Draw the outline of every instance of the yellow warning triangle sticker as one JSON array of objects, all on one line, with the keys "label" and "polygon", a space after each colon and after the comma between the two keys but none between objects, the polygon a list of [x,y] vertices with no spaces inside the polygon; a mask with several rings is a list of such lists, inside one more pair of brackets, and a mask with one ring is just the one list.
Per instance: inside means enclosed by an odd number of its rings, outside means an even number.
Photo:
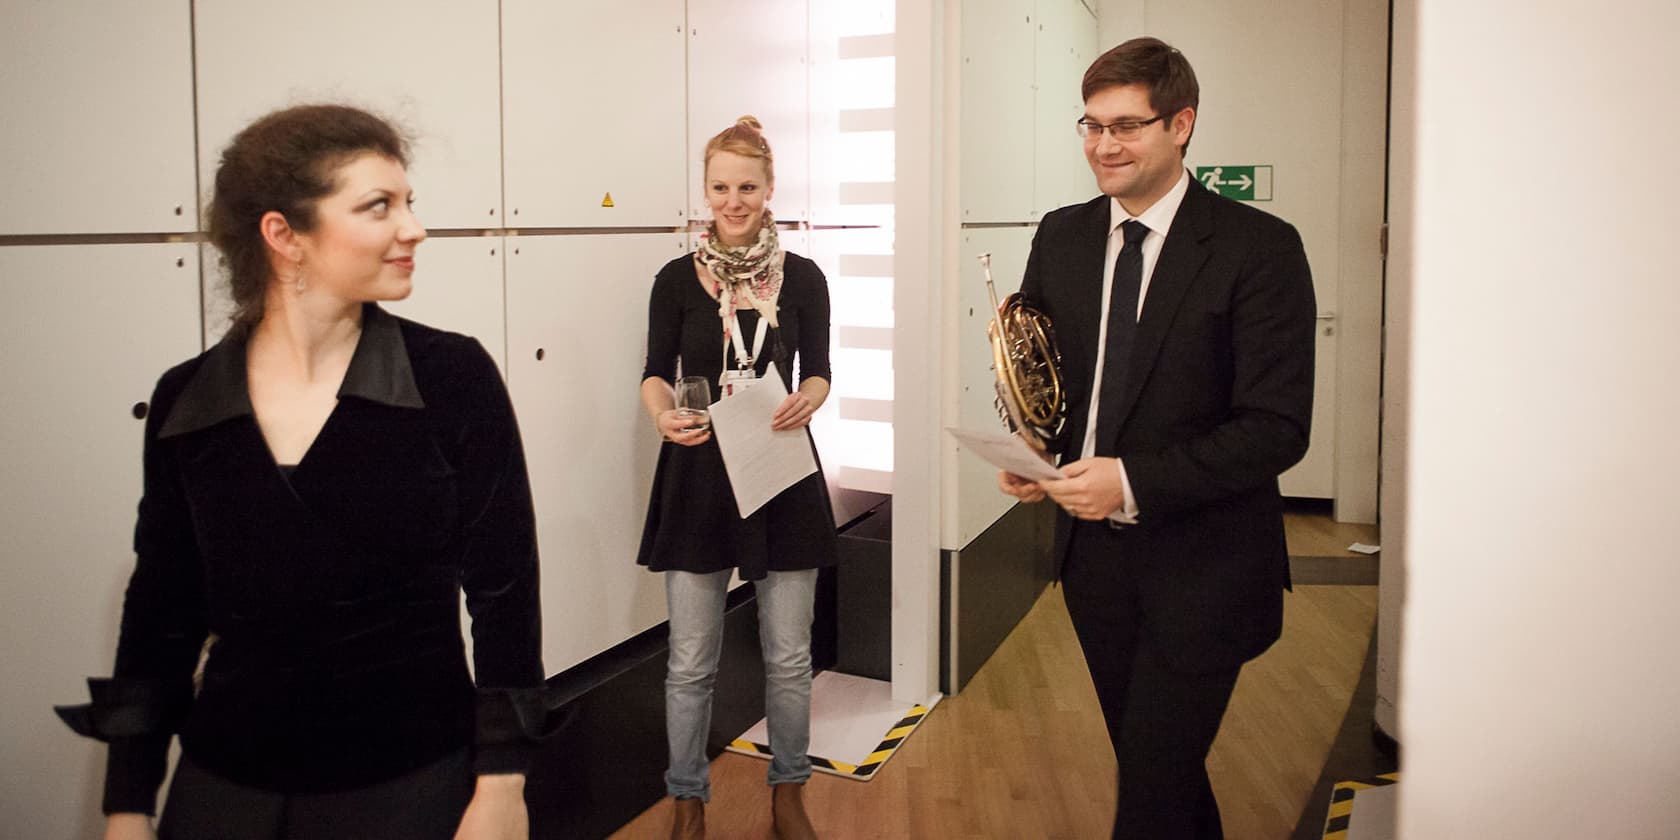
[{"label": "yellow warning triangle sticker", "polygon": [[609,191],[604,196],[600,206],[610,208],[615,206]]}]

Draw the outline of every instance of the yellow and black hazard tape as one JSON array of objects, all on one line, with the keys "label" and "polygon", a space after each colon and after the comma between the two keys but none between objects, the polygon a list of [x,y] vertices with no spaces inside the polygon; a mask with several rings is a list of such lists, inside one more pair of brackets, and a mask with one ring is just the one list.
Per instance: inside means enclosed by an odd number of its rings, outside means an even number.
[{"label": "yellow and black hazard tape", "polygon": [[1347,840],[1355,798],[1358,791],[1393,785],[1399,781],[1399,772],[1381,775],[1364,781],[1346,781],[1338,783],[1333,787],[1323,835],[1324,840]]},{"label": "yellow and black hazard tape", "polygon": [[[901,744],[926,716],[928,709],[921,705],[916,705],[892,727],[873,751],[859,764],[855,765],[815,755],[810,756],[813,768],[839,775],[864,780],[870,779],[883,763],[887,761]],[[772,755],[770,748],[766,745],[742,739],[735,739],[730,746],[736,750],[768,757]]]}]

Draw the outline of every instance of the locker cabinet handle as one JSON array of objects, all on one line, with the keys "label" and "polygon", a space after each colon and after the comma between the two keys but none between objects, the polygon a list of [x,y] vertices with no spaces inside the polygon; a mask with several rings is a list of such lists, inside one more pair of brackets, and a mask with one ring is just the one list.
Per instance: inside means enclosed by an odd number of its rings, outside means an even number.
[{"label": "locker cabinet handle", "polygon": [[543,348],[538,348],[535,353],[536,360],[541,361],[545,358],[545,352]]},{"label": "locker cabinet handle", "polygon": [[142,420],[146,418],[149,412],[149,406],[145,401],[135,403],[131,409],[131,413],[134,418]]}]

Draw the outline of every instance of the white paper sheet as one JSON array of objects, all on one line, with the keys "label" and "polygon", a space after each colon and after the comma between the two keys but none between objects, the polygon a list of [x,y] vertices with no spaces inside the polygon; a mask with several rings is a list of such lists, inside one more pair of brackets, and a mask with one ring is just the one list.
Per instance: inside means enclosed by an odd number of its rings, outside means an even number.
[{"label": "white paper sheet", "polygon": [[978,432],[948,427],[946,431],[959,441],[967,449],[993,465],[1019,476],[1035,481],[1050,479],[1060,479],[1065,477],[1058,468],[1046,461],[1043,456],[1014,434],[998,432]]},{"label": "white paper sheet", "polygon": [[788,487],[817,471],[807,430],[803,428],[780,431],[771,431],[771,416],[788,394],[773,362],[760,380],[709,406],[711,423],[737,503],[740,516],[744,519]]}]

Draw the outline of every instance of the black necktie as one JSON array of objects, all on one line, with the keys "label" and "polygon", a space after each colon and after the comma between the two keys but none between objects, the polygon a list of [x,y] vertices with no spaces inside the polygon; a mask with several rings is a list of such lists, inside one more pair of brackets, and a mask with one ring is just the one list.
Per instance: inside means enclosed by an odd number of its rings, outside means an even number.
[{"label": "black necktie", "polygon": [[1150,229],[1138,220],[1128,220],[1121,225],[1124,244],[1115,261],[1108,314],[1102,378],[1098,409],[1094,455],[1113,457],[1120,418],[1118,414],[1125,383],[1132,343],[1136,328],[1143,262],[1141,246]]}]

